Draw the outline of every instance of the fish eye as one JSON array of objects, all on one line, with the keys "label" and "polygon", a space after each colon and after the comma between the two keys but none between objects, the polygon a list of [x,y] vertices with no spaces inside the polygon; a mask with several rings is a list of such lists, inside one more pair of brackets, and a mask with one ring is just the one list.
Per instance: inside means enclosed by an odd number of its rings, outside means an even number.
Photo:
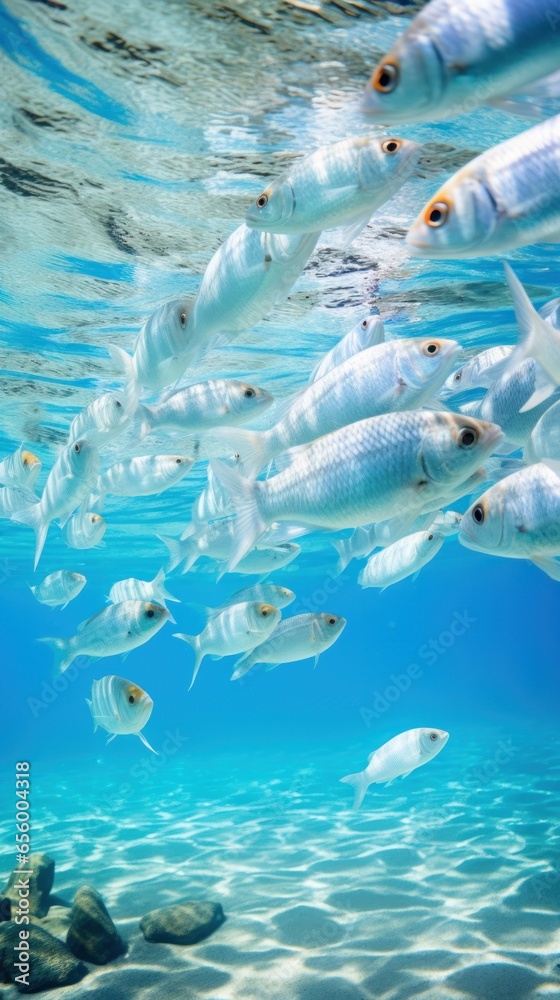
[{"label": "fish eye", "polygon": [[440,344],[433,342],[424,345],[423,349],[423,353],[429,356],[433,356],[439,353],[440,349]]},{"label": "fish eye", "polygon": [[239,453],[235,453],[233,457],[234,457],[235,460],[238,460],[240,458],[240,454]]},{"label": "fish eye", "polygon": [[251,398],[255,395],[255,391],[251,388],[247,388],[244,393],[245,397],[247,398]]},{"label": "fish eye", "polygon": [[478,434],[474,428],[462,428],[459,433],[458,437],[458,441],[461,448],[468,449],[472,448],[478,442]]},{"label": "fish eye", "polygon": [[186,325],[187,317],[186,311],[182,311],[180,315],[180,322],[183,327]]},{"label": "fish eye", "polygon": [[331,625],[337,624],[336,623],[336,618],[334,617],[330,617],[328,620],[328,624]]},{"label": "fish eye", "polygon": [[366,329],[367,327],[368,322],[367,319],[364,319],[361,324],[362,328],[362,329]]},{"label": "fish eye", "polygon": [[134,702],[135,700],[133,695],[129,695],[128,700],[129,704],[134,704]]},{"label": "fish eye", "polygon": [[181,458],[177,458],[176,460],[176,464],[182,464],[182,460]]},{"label": "fish eye", "polygon": [[484,523],[485,517],[484,509],[481,504],[477,504],[473,509],[472,513],[472,517],[474,521],[478,524]]},{"label": "fish eye", "polygon": [[268,610],[266,609],[262,609],[261,611],[261,615],[263,618],[268,616]]},{"label": "fish eye", "polygon": [[459,382],[462,378],[462,372],[457,372],[454,377],[455,381]]},{"label": "fish eye", "polygon": [[432,541],[434,537],[433,534],[430,533],[428,536],[428,540]]},{"label": "fish eye", "polygon": [[80,451],[80,445],[77,443],[74,444],[74,449],[75,453],[79,453]]},{"label": "fish eye", "polygon": [[148,618],[152,618],[154,617],[154,613],[153,609],[149,609],[146,613],[146,614]]},{"label": "fish eye", "polygon": [[120,401],[119,400],[115,400],[117,409],[118,408],[122,408],[122,405]]},{"label": "fish eye", "polygon": [[267,205],[269,199],[267,193],[262,193],[256,200],[256,206],[261,209]]},{"label": "fish eye", "polygon": [[381,147],[383,152],[389,154],[393,154],[399,150],[401,144],[400,141],[394,139],[390,139],[383,142]]},{"label": "fish eye", "polygon": [[443,201],[433,202],[426,212],[424,217],[427,224],[433,228],[437,228],[446,222],[449,214],[449,205]]},{"label": "fish eye", "polygon": [[372,82],[374,88],[383,93],[389,93],[393,91],[397,85],[399,78],[399,72],[397,66],[391,63],[385,63],[380,66],[374,75]]},{"label": "fish eye", "polygon": [[434,732],[431,732],[429,736],[429,739],[434,742],[437,741],[438,737],[438,734]]}]

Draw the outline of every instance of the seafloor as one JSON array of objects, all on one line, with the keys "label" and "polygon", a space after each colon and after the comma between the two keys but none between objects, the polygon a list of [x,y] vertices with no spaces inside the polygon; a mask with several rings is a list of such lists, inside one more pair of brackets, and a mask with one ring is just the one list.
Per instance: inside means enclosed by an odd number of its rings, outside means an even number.
[{"label": "seafloor", "polygon": [[[34,850],[48,851],[57,861],[54,892],[69,902],[78,886],[88,882],[100,891],[128,947],[127,955],[105,967],[90,966],[90,974],[78,985],[35,995],[72,1000],[93,994],[96,1000],[196,1000],[549,1000],[560,995],[560,873],[558,783],[560,776],[560,739],[543,729],[455,729],[444,752],[434,762],[387,788],[371,788],[359,813],[349,810],[350,790],[336,779],[364,765],[364,744],[352,747],[337,741],[328,752],[310,745],[193,756],[187,741],[156,760],[138,744],[138,756],[115,753],[114,763],[85,761],[35,767]],[[228,919],[211,938],[191,947],[146,943],[137,926],[146,911],[187,897],[221,901]],[[6,876],[12,862],[7,850],[1,855]],[[17,996],[11,987],[0,990],[3,1000]]]}]

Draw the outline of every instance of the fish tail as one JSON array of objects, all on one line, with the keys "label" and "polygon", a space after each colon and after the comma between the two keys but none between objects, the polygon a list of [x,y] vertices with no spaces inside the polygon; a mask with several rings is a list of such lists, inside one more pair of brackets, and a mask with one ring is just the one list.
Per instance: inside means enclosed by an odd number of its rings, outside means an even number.
[{"label": "fish tail", "polygon": [[184,548],[180,540],[166,536],[157,534],[156,537],[166,545],[170,554],[169,562],[165,568],[165,572],[168,573],[174,569],[185,559]]},{"label": "fish tail", "polygon": [[147,436],[152,431],[154,420],[154,414],[152,408],[144,404],[138,404],[135,412],[132,431],[134,435],[140,440]]},{"label": "fish tail", "polygon": [[44,518],[40,502],[28,506],[16,512],[12,515],[12,520],[32,527],[36,535],[36,547],[34,565],[34,569],[36,569],[42,553],[45,543],[50,522]]},{"label": "fish tail", "polygon": [[345,539],[333,541],[332,544],[339,556],[336,568],[336,576],[340,576],[353,558],[349,544],[349,540]]},{"label": "fish tail", "polygon": [[252,549],[257,541],[267,528],[267,524],[260,513],[258,499],[264,484],[254,480],[250,480],[241,476],[233,469],[222,462],[213,460],[211,464],[212,469],[226,490],[231,494],[237,513],[235,524],[234,545],[228,566],[229,572],[234,569],[246,553]]},{"label": "fish tail", "polygon": [[340,779],[341,782],[353,786],[354,790],[354,796],[353,809],[357,810],[363,801],[366,792],[369,785],[369,782],[367,778],[366,771],[361,771],[361,772],[350,774]]},{"label": "fish tail", "polygon": [[515,314],[518,326],[518,341],[504,372],[510,372],[529,356],[540,365],[542,370],[536,372],[535,391],[522,407],[520,412],[524,412],[533,408],[553,393],[557,386],[552,374],[546,370],[546,346],[550,341],[551,327],[539,314],[533,306],[521,283],[508,263],[504,261],[504,268],[508,285],[513,298]]},{"label": "fish tail", "polygon": [[109,345],[108,349],[111,357],[115,364],[120,368],[124,375],[125,379],[125,407],[128,414],[132,415],[137,407],[140,391],[140,384],[138,380],[134,358],[121,348],[115,345]]},{"label": "fish tail", "polygon": [[57,674],[62,673],[68,668],[75,658],[76,654],[73,648],[71,638],[57,637],[45,637],[37,639],[37,641],[46,643],[52,651],[54,655],[54,667]]},{"label": "fish tail", "polygon": [[33,596],[35,596],[36,588],[36,586],[32,585],[28,585]]},{"label": "fish tail", "polygon": [[245,477],[251,479],[256,477],[262,469],[266,466],[273,456],[269,446],[269,438],[268,433],[237,428],[217,428],[212,431],[212,436],[224,444],[228,454],[232,451],[239,455],[238,470]]},{"label": "fish tail", "polygon": [[361,569],[358,575],[357,580],[358,585],[362,587],[364,589],[367,585],[364,580],[365,570],[366,569]]},{"label": "fish tail", "polygon": [[173,636],[186,642],[191,646],[195,654],[195,659],[192,678],[188,690],[191,690],[198,674],[202,660],[205,654],[201,649],[200,642],[200,638],[197,634],[195,636],[182,633],[174,633]]},{"label": "fish tail", "polygon": [[[197,526],[191,521],[185,527],[180,537],[181,541],[183,541],[187,538],[195,534],[197,530]],[[204,528],[206,528],[206,524],[204,524]]]},{"label": "fish tail", "polygon": [[154,591],[164,602],[166,600],[177,603],[181,601],[168,592],[165,586],[165,572],[163,566],[158,572],[152,583]]}]

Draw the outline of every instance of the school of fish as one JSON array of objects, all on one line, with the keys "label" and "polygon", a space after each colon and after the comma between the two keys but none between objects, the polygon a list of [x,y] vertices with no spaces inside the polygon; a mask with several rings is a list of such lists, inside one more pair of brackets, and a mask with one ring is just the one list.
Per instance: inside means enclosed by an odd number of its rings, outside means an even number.
[{"label": "school of fish", "polygon": [[[126,653],[151,640],[172,616],[166,603],[180,603],[166,588],[166,576],[180,567],[187,574],[200,557],[212,558],[221,576],[234,572],[260,578],[216,607],[199,609],[206,623],[198,633],[175,632],[192,667],[192,688],[204,658],[236,657],[231,680],[241,679],[253,668],[317,659],[341,638],[347,620],[333,610],[283,615],[297,595],[267,577],[297,559],[308,535],[320,536],[339,553],[333,577],[364,561],[356,576],[362,587],[383,590],[417,575],[454,535],[465,548],[488,555],[527,560],[553,580],[560,582],[560,309],[556,298],[537,311],[512,267],[504,261],[505,285],[518,326],[517,343],[487,346],[466,356],[458,342],[436,336],[386,338],[382,316],[366,315],[305,373],[300,393],[280,401],[247,378],[197,379],[198,361],[256,325],[288,296],[325,230],[337,230],[344,249],[405,183],[412,189],[422,147],[399,134],[353,137],[322,147],[294,161],[255,196],[240,226],[228,236],[208,263],[196,294],[165,302],[148,317],[129,352],[114,344],[108,350],[123,376],[122,391],[103,393],[73,417],[65,444],[39,490],[42,462],[23,444],[0,462],[0,516],[35,530],[35,571],[54,521],[71,551],[102,546],[107,523],[101,512],[106,497],[150,497],[174,488],[201,458],[209,434],[220,456],[206,463],[207,479],[178,538],[157,529],[169,561],[151,580],[124,579],[110,582],[106,604],[65,636],[44,638],[59,670],[66,671],[77,656],[104,658]],[[389,126],[454,117],[488,103],[522,114],[538,105],[540,95],[560,95],[560,45],[550,26],[547,0],[502,0],[493,10],[481,0],[430,0],[374,68],[363,97],[364,120]],[[560,243],[560,115],[540,122],[475,157],[443,183],[410,224],[406,241],[411,256],[433,259],[477,258],[543,242]],[[372,753],[364,771],[340,779],[354,787],[357,808],[371,783],[391,781],[434,759],[449,739],[444,729],[416,728],[400,734]],[[134,733],[152,750],[142,732],[152,713],[152,699],[135,683],[111,674],[93,682],[89,707],[95,724],[114,736]],[[87,585],[82,573],[54,569],[30,591],[45,606],[65,608]],[[121,436],[143,443],[154,433],[170,442],[163,454],[146,445],[143,454],[108,464],[102,450]],[[194,436],[193,454],[174,453],[175,436]],[[246,427],[270,407],[272,416],[265,431]],[[453,509],[465,497],[464,513]]]}]

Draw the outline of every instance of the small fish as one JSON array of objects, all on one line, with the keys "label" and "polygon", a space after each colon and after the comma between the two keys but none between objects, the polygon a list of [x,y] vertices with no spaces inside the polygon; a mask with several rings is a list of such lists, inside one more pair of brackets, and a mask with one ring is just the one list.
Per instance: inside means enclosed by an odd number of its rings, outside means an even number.
[{"label": "small fish", "polygon": [[514,347],[507,345],[501,345],[490,348],[479,353],[456,371],[449,376],[444,385],[444,389],[449,393],[462,392],[469,389],[478,388],[491,388],[494,383],[504,372]]},{"label": "small fish", "polygon": [[230,680],[236,680],[243,676],[257,663],[267,663],[269,671],[281,663],[295,662],[313,658],[315,668],[320,655],[336,641],[346,626],[346,621],[343,617],[327,613],[306,613],[282,620],[272,636],[235,663],[235,670]]},{"label": "small fish", "polygon": [[348,139],[320,148],[310,155],[297,160],[267,186],[246,213],[245,222],[250,227],[264,232],[288,234],[312,233],[344,226],[347,244],[364,228],[374,212],[391,198],[412,174],[419,158],[420,146],[409,140],[367,136]]},{"label": "small fish", "polygon": [[[230,496],[216,477],[210,465],[207,466],[207,485],[193,504],[191,511],[193,533],[199,533],[201,529],[211,521],[222,518],[232,514],[234,510]],[[237,453],[232,459],[224,460],[235,468],[240,465],[240,457]],[[189,532],[185,529],[182,537],[186,537]]]},{"label": "small fish", "polygon": [[519,470],[496,483],[473,503],[463,516],[458,540],[467,548],[498,556],[530,560],[554,580],[560,580],[560,563],[553,558],[560,555],[560,478],[547,464],[539,463]]},{"label": "small fish", "polygon": [[112,466],[99,476],[95,487],[96,501],[108,495],[132,497],[158,495],[182,480],[188,473],[194,464],[194,460],[185,456],[169,455],[146,455],[124,460]]},{"label": "small fish", "polygon": [[537,422],[550,406],[556,397],[549,396],[536,406],[526,410],[524,405],[537,394],[543,382],[543,372],[539,365],[531,358],[527,358],[515,367],[507,369],[495,382],[475,408],[470,410],[470,415],[500,425],[506,439],[500,448],[501,452],[511,452],[524,445],[528,440]]},{"label": "small fish", "polygon": [[556,243],[560,241],[560,114],[486,151],[455,173],[426,205],[408,232],[407,243],[411,255],[433,259],[472,258],[503,253],[515,248],[541,242]]},{"label": "small fish", "polygon": [[144,690],[132,682],[116,675],[107,675],[96,681],[92,681],[91,700],[86,699],[94,722],[94,733],[99,726],[111,734],[106,742],[108,744],[119,735],[133,734],[138,736],[144,745],[153,752],[157,753],[145,738],[141,731],[150,718],[154,702]]},{"label": "small fish", "polygon": [[189,635],[177,632],[174,637],[183,640],[193,648],[195,655],[193,674],[189,689],[192,688],[204,657],[209,654],[215,659],[250,650],[269,636],[279,623],[282,611],[272,605],[260,602],[242,602],[216,611],[215,615],[211,616],[204,630],[198,635]]},{"label": "small fish", "polygon": [[231,494],[237,510],[234,547],[229,565],[230,571],[275,520],[318,525],[336,530],[366,524],[409,512],[416,517],[431,500],[431,510],[440,505],[438,499],[468,478],[486,457],[491,454],[502,439],[502,432],[497,426],[459,415],[422,410],[387,414],[359,421],[318,439],[301,452],[284,472],[265,481],[246,480],[234,470],[218,462],[213,463],[216,474]]},{"label": "small fish", "polygon": [[51,521],[57,518],[62,528],[76,508],[90,491],[97,478],[99,465],[99,456],[97,448],[84,439],[64,447],[50,472],[40,500],[12,514],[12,520],[32,526],[36,534],[36,548],[34,564],[35,570],[42,553]]},{"label": "small fish", "polygon": [[216,438],[240,455],[243,472],[248,477],[255,476],[276,456],[352,423],[384,413],[415,409],[431,397],[443,383],[461,349],[456,341],[433,338],[409,338],[381,343],[349,358],[298,394],[282,419],[267,431],[222,428],[216,431]]},{"label": "small fish", "polygon": [[90,549],[100,544],[106,531],[107,525],[102,515],[91,511],[85,511],[81,508],[68,519],[62,530],[63,539],[69,547],[77,549]]},{"label": "small fish", "polygon": [[[246,575],[258,575],[262,581],[273,572],[283,569],[297,558],[302,549],[297,543],[285,542],[278,545],[269,547],[255,548],[247,553],[235,566],[235,573]],[[218,579],[222,578],[229,570],[228,562],[223,562]]]},{"label": "small fish", "polygon": [[70,601],[77,597],[87,583],[86,578],[82,574],[65,570],[61,570],[48,575],[38,586],[30,586],[31,591],[37,601],[51,607],[61,606],[61,610],[65,609]]},{"label": "small fish", "polygon": [[319,233],[287,236],[255,231],[243,225],[236,229],[214,255],[205,271],[188,325],[192,339],[203,343],[222,334],[226,342],[238,333],[251,329],[267,315],[273,307],[286,298],[315,248]]},{"label": "small fish", "polygon": [[416,728],[404,732],[394,737],[369,755],[367,767],[363,771],[343,777],[340,781],[353,786],[355,795],[353,808],[358,809],[362,802],[369,786],[374,783],[384,783],[389,784],[397,777],[405,777],[415,769],[431,760],[443,749],[449,738],[449,733],[440,729]]},{"label": "small fish", "polygon": [[163,402],[152,406],[138,405],[135,416],[135,432],[140,439],[153,432],[164,433],[175,431],[184,434],[201,434],[220,426],[241,424],[255,418],[273,403],[273,396],[265,390],[235,379],[217,379],[192,385],[176,390]]},{"label": "small fish", "polygon": [[523,450],[523,459],[528,464],[534,464],[545,460],[560,461],[560,400],[546,409],[534,427],[530,437]]},{"label": "small fish", "polygon": [[[168,548],[170,557],[167,567],[167,573],[171,571],[183,562],[182,573],[187,573],[201,556],[205,556],[219,561],[228,560],[231,555],[235,539],[235,533],[236,527],[234,518],[230,517],[216,521],[209,525],[205,525],[200,532],[192,530],[192,525],[188,525],[179,540],[163,536],[157,536]],[[264,551],[278,550],[280,555],[290,553],[292,559],[300,552],[299,545],[293,549],[283,548],[284,542],[280,545],[268,545],[265,534],[259,542],[259,546]],[[268,564],[270,560],[270,554],[264,557],[264,563]],[[283,560],[282,565],[288,564]]]},{"label": "small fish", "polygon": [[[154,603],[166,608],[166,601],[179,603],[179,599],[170,594],[165,587],[165,573],[162,567],[151,582],[133,578],[129,578],[116,582],[109,591],[108,599],[111,603],[116,604],[126,601],[137,600]],[[170,614],[168,619],[175,624],[174,620]]]},{"label": "small fish", "polygon": [[11,519],[13,514],[29,506],[30,503],[36,502],[36,496],[26,489],[14,487],[2,487],[0,490],[0,518]]},{"label": "small fish", "polygon": [[73,419],[69,430],[68,445],[79,439],[85,438],[92,444],[99,448],[113,440],[125,431],[131,422],[137,399],[128,399],[125,393],[121,395],[111,392],[97,398],[85,408]]},{"label": "small fish", "polygon": [[40,459],[21,444],[15,452],[0,462],[0,482],[6,486],[26,489],[33,492],[42,467]]},{"label": "small fish", "polygon": [[68,668],[75,658],[82,655],[98,658],[127,653],[148,641],[165,623],[169,617],[168,609],[154,603],[135,600],[110,605],[79,625],[76,635],[69,637],[48,637],[37,640],[49,645],[54,654],[56,670],[63,672]]},{"label": "small fish", "polygon": [[560,54],[550,18],[551,6],[541,0],[503,0],[498,4],[489,6],[482,0],[451,0],[432,0],[415,17],[374,71],[364,97],[363,109],[384,123],[428,121],[468,112],[483,104],[500,103],[560,68]]},{"label": "small fish", "polygon": [[449,537],[458,534],[461,524],[463,515],[455,511],[448,510],[446,511],[438,511],[434,519],[430,525],[432,529],[440,533],[445,537]]},{"label": "small fish", "polygon": [[379,588],[384,589],[410,576],[416,576],[425,565],[434,558],[444,542],[444,535],[439,532],[428,530],[413,533],[393,543],[372,556],[358,576],[358,583],[364,588]]},{"label": "small fish", "polygon": [[374,549],[390,545],[406,535],[416,531],[420,531],[432,525],[433,512],[429,511],[412,520],[410,516],[397,517],[356,528],[350,537],[333,541],[333,546],[339,555],[336,574],[340,575],[352,560],[368,556]]},{"label": "small fish", "polygon": [[281,610],[289,605],[294,601],[296,596],[294,592],[285,587],[272,584],[261,583],[243,589],[237,592],[220,605],[221,609],[237,604],[245,602],[252,602],[256,601],[273,605]]},{"label": "small fish", "polygon": [[315,382],[350,357],[354,356],[367,349],[383,342],[385,338],[383,323],[379,316],[375,315],[363,319],[354,326],[315,366],[309,378],[310,383]]},{"label": "small fish", "polygon": [[188,298],[178,298],[165,303],[154,311],[143,326],[136,341],[132,357],[121,348],[115,345],[109,346],[109,352],[113,360],[125,375],[127,398],[137,401],[141,388],[145,387],[156,392],[174,383],[180,378],[199,352],[198,346],[192,343],[187,328],[192,309],[192,300]]},{"label": "small fish", "polygon": [[552,394],[560,383],[560,331],[540,316],[531,303],[523,287],[508,264],[504,263],[507,282],[514,301],[515,314],[518,325],[518,342],[510,357],[506,372],[512,372],[524,359],[531,358],[538,363],[535,373],[535,390],[529,399],[521,407],[522,412],[532,409]]}]

